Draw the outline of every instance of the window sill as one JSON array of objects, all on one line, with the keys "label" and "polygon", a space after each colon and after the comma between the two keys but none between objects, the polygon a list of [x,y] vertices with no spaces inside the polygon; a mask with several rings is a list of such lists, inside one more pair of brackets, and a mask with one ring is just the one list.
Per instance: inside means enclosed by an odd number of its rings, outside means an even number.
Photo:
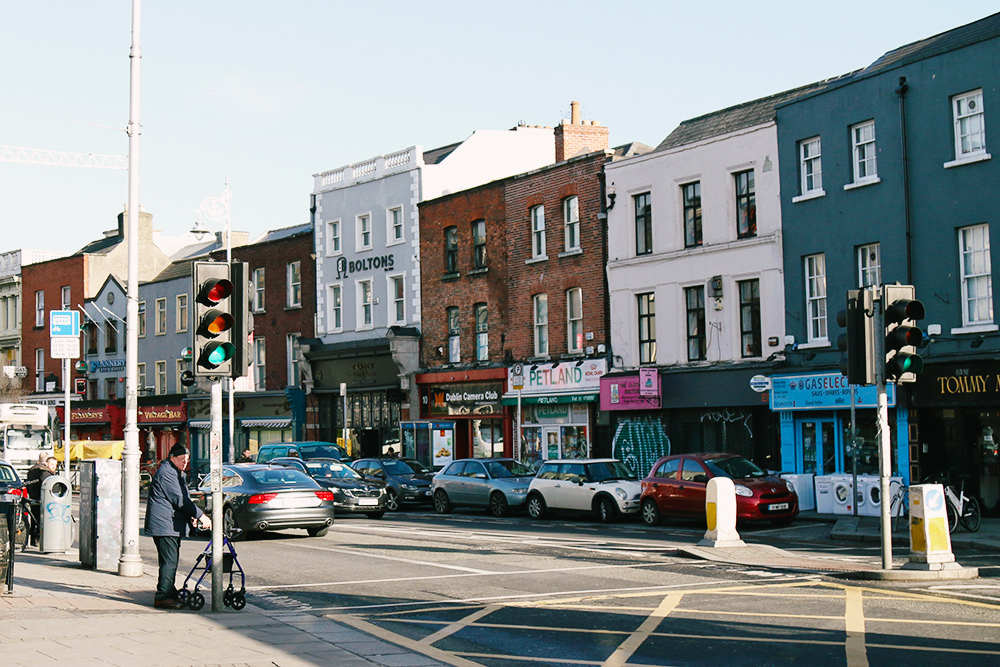
[{"label": "window sill", "polygon": [[951,329],[950,334],[955,335],[984,333],[998,331],[999,327],[995,324],[976,324]]},{"label": "window sill", "polygon": [[792,203],[797,203],[801,202],[826,196],[825,195],[825,191],[822,189],[818,189],[792,198]]},{"label": "window sill", "polygon": [[832,345],[827,337],[822,339],[818,339],[804,343],[797,344],[794,349],[798,350],[805,349],[811,349],[829,347]]},{"label": "window sill", "polygon": [[401,239],[398,239],[389,241],[385,243],[385,247],[391,247],[405,243],[405,238]]},{"label": "window sill", "polygon": [[300,305],[288,306],[287,305],[284,309],[285,312],[292,311],[301,310],[302,308],[301,303]]},{"label": "window sill", "polygon": [[991,156],[989,153],[983,152],[966,157],[947,162],[943,164],[944,169],[948,169],[968,164],[990,160]]},{"label": "window sill", "polygon": [[545,261],[549,259],[547,255],[541,255],[543,256],[533,257],[527,260],[525,260],[525,264],[528,265]]},{"label": "window sill", "polygon": [[477,268],[469,271],[467,275],[471,276],[478,275],[483,275],[488,273],[488,267],[483,267],[481,268]]},{"label": "window sill", "polygon": [[461,274],[457,272],[453,273],[448,273],[443,275],[441,280],[445,282],[453,281],[459,278]]},{"label": "window sill", "polygon": [[371,251],[373,248],[373,246],[368,246],[366,247],[356,247],[356,248],[355,252],[358,253],[362,252]]},{"label": "window sill", "polygon": [[575,249],[567,250],[558,254],[558,257],[561,258],[575,256],[584,254],[582,248],[577,248]]},{"label": "window sill", "polygon": [[880,183],[880,178],[876,176],[877,177],[868,178],[844,185],[844,190],[846,191]]},{"label": "window sill", "polygon": [[343,255],[343,251],[329,251],[326,253],[326,257],[339,257]]}]

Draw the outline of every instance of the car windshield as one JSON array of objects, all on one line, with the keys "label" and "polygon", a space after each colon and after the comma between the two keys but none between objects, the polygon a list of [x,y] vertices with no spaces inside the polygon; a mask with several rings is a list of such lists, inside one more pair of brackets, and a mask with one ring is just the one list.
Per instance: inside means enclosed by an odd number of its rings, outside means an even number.
[{"label": "car windshield", "polygon": [[250,471],[249,475],[260,487],[265,488],[285,487],[318,488],[318,484],[302,472],[291,468],[276,468]]},{"label": "car windshield", "polygon": [[34,429],[30,426],[8,428],[6,432],[6,446],[10,449],[29,449],[42,450],[49,449],[51,446],[48,435],[48,431],[42,428],[36,428]]},{"label": "car windshield", "polygon": [[297,450],[302,458],[326,458],[341,459],[342,457],[338,447],[331,445],[297,445]]},{"label": "car windshield", "polygon": [[590,479],[595,482],[599,482],[615,480],[637,480],[636,475],[625,464],[620,461],[602,461],[588,464],[587,468]]},{"label": "car windshield", "polygon": [[[393,459],[386,459],[381,462],[387,474],[391,476],[410,476],[417,472],[423,472],[423,470],[415,470],[414,466],[408,461]],[[412,463],[419,467],[417,462]]]},{"label": "car windshield", "polygon": [[310,474],[313,478],[332,479],[358,479],[362,476],[349,466],[337,462],[327,461],[308,460],[303,462]]},{"label": "car windshield", "polygon": [[5,465],[0,466],[0,482],[10,483],[11,482],[19,482],[18,477],[13,468]]},{"label": "car windshield", "polygon": [[504,478],[533,476],[534,474],[531,469],[516,461],[512,460],[500,460],[494,461],[484,462],[489,474],[493,478]]},{"label": "car windshield", "polygon": [[751,461],[741,457],[726,457],[728,458],[710,459],[706,459],[705,463],[714,476],[738,479],[760,477],[765,477],[767,473]]}]

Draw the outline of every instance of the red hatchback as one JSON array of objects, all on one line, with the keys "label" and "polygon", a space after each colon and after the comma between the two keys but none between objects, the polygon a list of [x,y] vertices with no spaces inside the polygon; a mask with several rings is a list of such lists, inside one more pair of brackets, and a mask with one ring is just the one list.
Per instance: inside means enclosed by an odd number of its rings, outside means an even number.
[{"label": "red hatchback", "polygon": [[740,456],[728,453],[701,453],[666,456],[658,460],[647,477],[641,481],[641,516],[648,525],[657,525],[663,517],[706,517],[706,486],[711,477],[730,477],[736,486],[737,521],[750,521],[769,520],[779,525],[790,523],[799,512],[797,495],[783,479],[769,474],[752,462]]}]

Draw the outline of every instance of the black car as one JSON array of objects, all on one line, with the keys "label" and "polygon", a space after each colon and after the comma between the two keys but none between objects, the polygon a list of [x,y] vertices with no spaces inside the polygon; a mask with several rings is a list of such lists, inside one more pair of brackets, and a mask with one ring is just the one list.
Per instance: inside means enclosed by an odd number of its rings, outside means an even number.
[{"label": "black car", "polygon": [[[15,496],[18,498],[26,498],[27,494],[25,489],[25,485],[20,478],[14,467],[5,461],[0,460],[0,496]],[[4,498],[11,503],[15,500]]]},{"label": "black car", "polygon": [[328,458],[340,460],[345,460],[349,458],[345,450],[335,443],[320,441],[299,441],[297,442],[286,442],[264,445],[260,447],[255,459],[257,463],[265,463],[275,458],[282,457],[298,457],[303,459],[320,458]]},{"label": "black car", "polygon": [[415,503],[428,504],[432,503],[431,486],[432,472],[414,459],[404,459],[388,458],[382,459],[369,458],[356,460],[351,464],[365,479],[384,482],[386,489],[386,510],[397,511],[403,503]]},{"label": "black car", "polygon": [[[235,464],[222,466],[223,515],[223,531],[232,539],[238,539],[252,532],[293,528],[305,528],[310,536],[324,536],[334,521],[334,494],[301,471],[285,466],[253,464]],[[191,493],[192,501],[208,513],[211,508],[210,476],[206,475]]]},{"label": "black car", "polygon": [[382,518],[386,509],[385,483],[374,480],[366,480],[356,471],[346,464],[335,459],[315,458],[306,460],[290,457],[282,457],[270,460],[270,465],[285,465],[302,471],[321,485],[331,490],[334,494],[334,504],[338,512],[362,513],[373,519]]}]

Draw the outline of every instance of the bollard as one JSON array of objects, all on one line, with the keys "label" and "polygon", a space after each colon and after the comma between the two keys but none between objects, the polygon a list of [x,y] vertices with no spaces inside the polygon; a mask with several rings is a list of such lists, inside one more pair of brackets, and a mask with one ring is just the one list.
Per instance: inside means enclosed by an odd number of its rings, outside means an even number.
[{"label": "bollard", "polygon": [[708,481],[706,492],[706,508],[707,530],[703,540],[699,541],[698,546],[717,547],[727,547],[746,546],[736,530],[736,505],[735,486],[732,479],[724,477],[714,477]]},{"label": "bollard", "polygon": [[952,552],[948,522],[945,496],[943,486],[939,484],[912,485],[909,490],[910,506],[910,557],[905,569],[939,570],[960,568]]}]

